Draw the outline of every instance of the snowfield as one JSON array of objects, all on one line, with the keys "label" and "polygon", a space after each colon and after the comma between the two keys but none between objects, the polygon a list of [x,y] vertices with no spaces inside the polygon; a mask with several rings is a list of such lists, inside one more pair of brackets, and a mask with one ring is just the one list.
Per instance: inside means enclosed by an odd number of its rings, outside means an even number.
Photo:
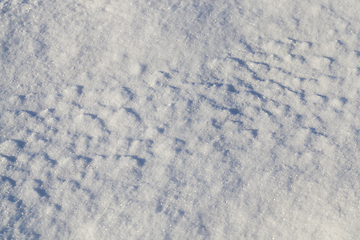
[{"label": "snowfield", "polygon": [[0,239],[290,239],[339,240],[360,239],[360,2],[356,0],[273,1],[261,0],[60,0],[2,0],[0,7]]}]

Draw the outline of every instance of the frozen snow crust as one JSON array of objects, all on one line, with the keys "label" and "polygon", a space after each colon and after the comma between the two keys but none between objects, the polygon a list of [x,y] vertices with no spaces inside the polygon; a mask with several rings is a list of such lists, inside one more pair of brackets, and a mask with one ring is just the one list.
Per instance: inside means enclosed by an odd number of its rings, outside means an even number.
[{"label": "frozen snow crust", "polygon": [[167,0],[161,1],[131,0],[85,1],[55,0],[49,1],[0,1],[0,179],[0,239],[357,239],[360,235],[360,164],[359,160],[360,102],[360,2],[356,0],[341,1],[323,0],[310,1],[222,0]]}]

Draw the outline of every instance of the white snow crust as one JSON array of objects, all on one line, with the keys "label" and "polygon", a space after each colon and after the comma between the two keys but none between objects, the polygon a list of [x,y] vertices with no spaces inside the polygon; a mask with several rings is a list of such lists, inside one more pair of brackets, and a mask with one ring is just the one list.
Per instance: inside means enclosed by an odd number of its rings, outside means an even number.
[{"label": "white snow crust", "polygon": [[356,0],[161,0],[2,0],[0,7],[0,239],[307,239],[360,239],[360,2]]}]

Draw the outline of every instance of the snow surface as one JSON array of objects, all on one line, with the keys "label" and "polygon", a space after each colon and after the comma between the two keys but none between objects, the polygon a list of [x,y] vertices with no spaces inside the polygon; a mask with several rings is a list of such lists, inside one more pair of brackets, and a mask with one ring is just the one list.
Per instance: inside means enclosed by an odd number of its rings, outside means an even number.
[{"label": "snow surface", "polygon": [[354,239],[359,239],[360,230],[360,2],[356,0],[161,0],[50,0],[2,0],[0,4],[0,178],[0,239]]}]

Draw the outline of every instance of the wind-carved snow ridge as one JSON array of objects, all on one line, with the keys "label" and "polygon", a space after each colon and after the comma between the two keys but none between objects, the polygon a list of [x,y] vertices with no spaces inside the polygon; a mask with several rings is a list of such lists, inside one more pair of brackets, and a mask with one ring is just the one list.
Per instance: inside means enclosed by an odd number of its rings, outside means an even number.
[{"label": "wind-carved snow ridge", "polygon": [[285,1],[275,5],[267,1],[187,1],[128,1],[86,2],[53,1],[49,3],[29,0],[0,2],[1,29],[0,72],[0,239],[355,239],[360,235],[359,218],[360,177],[359,152],[359,84],[360,69],[359,22],[356,10],[359,5],[356,1],[328,2]]}]

